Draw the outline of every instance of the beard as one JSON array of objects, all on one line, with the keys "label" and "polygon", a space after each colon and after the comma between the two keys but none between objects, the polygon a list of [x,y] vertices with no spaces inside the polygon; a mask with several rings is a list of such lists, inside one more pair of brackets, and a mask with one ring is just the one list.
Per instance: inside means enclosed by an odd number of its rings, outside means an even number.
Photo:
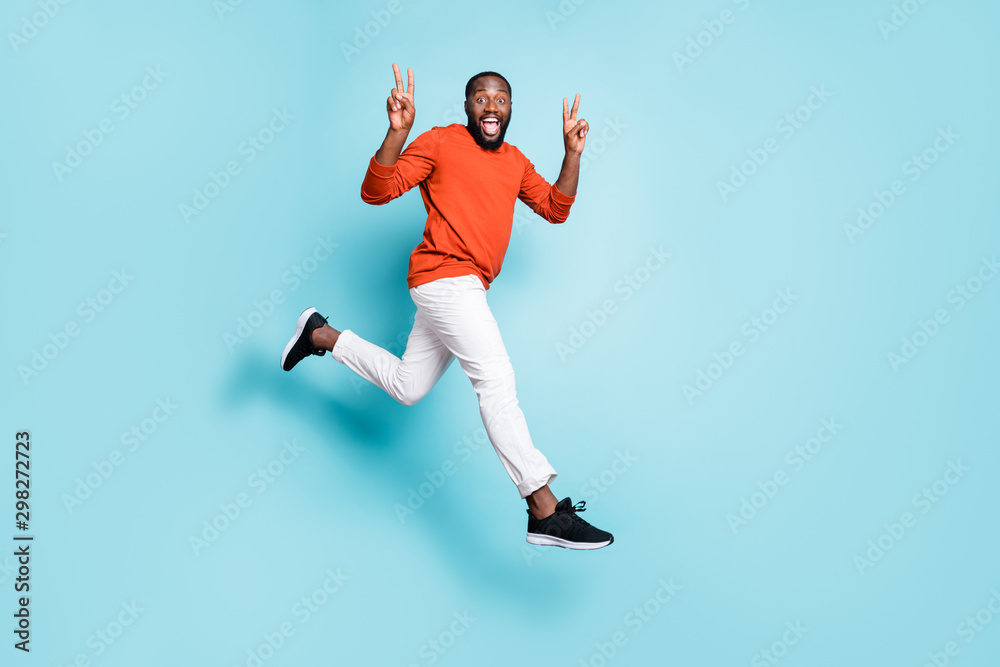
[{"label": "beard", "polygon": [[486,136],[483,132],[478,120],[473,118],[472,115],[467,113],[468,122],[466,127],[476,142],[482,149],[490,151],[495,151],[499,149],[503,143],[506,131],[511,119],[511,111],[508,109],[507,117],[502,124],[496,137],[491,138]]}]

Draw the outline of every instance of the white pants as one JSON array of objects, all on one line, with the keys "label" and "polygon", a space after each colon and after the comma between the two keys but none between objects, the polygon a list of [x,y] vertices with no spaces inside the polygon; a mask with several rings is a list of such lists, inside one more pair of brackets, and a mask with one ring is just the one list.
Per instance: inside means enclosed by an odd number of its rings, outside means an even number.
[{"label": "white pants", "polygon": [[509,475],[523,498],[555,479],[556,473],[543,454],[534,447],[516,397],[514,373],[496,322],[486,301],[486,290],[476,275],[440,279],[409,289],[417,310],[402,359],[346,330],[342,332],[332,351],[333,358],[385,391],[403,405],[413,405],[427,394],[456,357],[471,382],[479,400],[481,416],[488,436]]}]

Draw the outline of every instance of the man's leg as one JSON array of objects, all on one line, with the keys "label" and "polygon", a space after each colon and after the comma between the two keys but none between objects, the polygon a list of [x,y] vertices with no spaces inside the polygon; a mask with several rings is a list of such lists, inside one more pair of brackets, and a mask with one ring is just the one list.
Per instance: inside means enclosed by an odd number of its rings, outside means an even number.
[{"label": "man's leg", "polygon": [[[330,351],[336,360],[340,361],[362,376],[383,389],[401,403],[418,400],[433,386],[450,364],[454,356],[427,325],[425,315],[418,309],[402,360],[397,358],[386,351],[359,338],[349,330],[341,332],[325,324],[312,332],[312,342],[316,348]],[[532,515],[539,519],[552,515],[558,502],[547,483],[524,497]],[[346,342],[338,348],[337,344],[342,334],[346,334]],[[420,367],[426,367],[422,373],[415,372]],[[414,380],[421,376],[424,381],[419,383]]]},{"label": "man's leg", "polygon": [[476,276],[463,276],[459,278],[445,278],[410,289],[414,301],[437,337],[459,361],[477,393],[483,422],[490,440],[509,475],[537,519],[547,516],[555,510],[555,499],[547,487],[557,474],[545,457],[532,443],[524,416],[517,401],[513,369],[503,343],[498,326],[487,304],[485,290]]},{"label": "man's leg", "polygon": [[412,404],[426,394],[454,358],[458,357],[479,398],[481,415],[489,437],[505,468],[529,507],[527,542],[532,544],[558,546],[573,549],[598,549],[613,543],[613,536],[589,524],[577,515],[584,510],[585,501],[573,505],[569,497],[557,503],[548,485],[556,476],[554,469],[531,442],[523,415],[517,403],[513,371],[495,320],[486,302],[485,289],[477,277],[471,275],[434,281],[409,290],[418,310],[402,360],[346,330],[340,332],[326,325],[324,319],[310,307],[300,316],[296,332],[282,356],[282,367],[289,370],[305,356],[330,350],[334,357],[403,403]]},{"label": "man's leg", "polygon": [[525,497],[529,511],[535,518],[540,519],[550,516],[554,513],[558,502],[550,488],[547,484]]},{"label": "man's leg", "polygon": [[361,338],[349,329],[338,331],[326,324],[312,332],[313,345],[318,349],[330,351],[333,358],[385,391],[393,398],[404,405],[413,405],[428,393],[450,364],[454,357],[426,324],[424,318],[418,310],[402,359],[379,347]]}]

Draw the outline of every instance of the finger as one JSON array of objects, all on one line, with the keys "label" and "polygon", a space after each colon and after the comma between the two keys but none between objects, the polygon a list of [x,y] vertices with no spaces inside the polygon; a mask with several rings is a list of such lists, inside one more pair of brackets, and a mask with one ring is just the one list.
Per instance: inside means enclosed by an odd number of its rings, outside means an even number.
[{"label": "finger", "polygon": [[575,99],[570,116],[570,120],[575,120],[578,111],[580,99],[580,94],[575,95]]},{"label": "finger", "polygon": [[414,81],[413,72],[412,68],[407,68],[408,79],[408,83],[406,91],[412,96],[414,89]]},{"label": "finger", "polygon": [[402,89],[402,80],[400,70],[397,63],[393,63],[393,69],[395,80],[397,90],[398,89]]},{"label": "finger", "polygon": [[563,114],[564,124],[569,118],[569,114],[568,99],[564,97],[563,100]]},{"label": "finger", "polygon": [[391,92],[391,99],[393,104],[393,108],[398,110],[400,108],[399,103],[399,94],[398,90],[394,88]]}]

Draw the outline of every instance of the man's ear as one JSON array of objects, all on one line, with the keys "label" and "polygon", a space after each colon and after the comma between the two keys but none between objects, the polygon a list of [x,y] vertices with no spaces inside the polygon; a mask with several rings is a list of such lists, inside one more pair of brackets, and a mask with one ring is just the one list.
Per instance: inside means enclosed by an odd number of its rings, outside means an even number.
[{"label": "man's ear", "polygon": [[468,115],[468,103],[467,99],[464,103],[464,109],[466,114]]}]

